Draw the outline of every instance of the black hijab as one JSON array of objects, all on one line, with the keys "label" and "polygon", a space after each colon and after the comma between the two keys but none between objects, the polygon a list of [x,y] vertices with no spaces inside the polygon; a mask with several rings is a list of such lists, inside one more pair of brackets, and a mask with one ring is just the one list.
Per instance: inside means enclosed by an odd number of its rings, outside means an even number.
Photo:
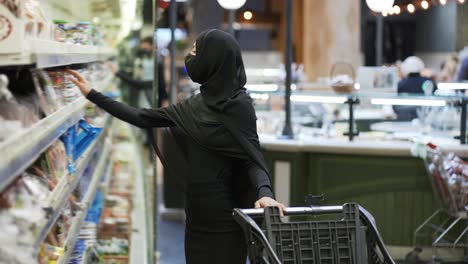
[{"label": "black hijab", "polygon": [[196,55],[187,55],[186,60],[187,70],[193,81],[201,84],[200,93],[178,104],[162,109],[167,117],[175,123],[176,127],[165,130],[165,142],[167,151],[163,152],[154,145],[158,155],[169,173],[187,176],[189,172],[186,161],[179,160],[186,157],[185,144],[180,135],[186,135],[203,148],[214,151],[220,154],[241,159],[254,161],[269,177],[269,173],[260,147],[256,125],[256,117],[252,99],[246,92],[244,86],[246,82],[246,76],[239,45],[231,35],[219,30],[208,30],[201,33],[196,39]]}]

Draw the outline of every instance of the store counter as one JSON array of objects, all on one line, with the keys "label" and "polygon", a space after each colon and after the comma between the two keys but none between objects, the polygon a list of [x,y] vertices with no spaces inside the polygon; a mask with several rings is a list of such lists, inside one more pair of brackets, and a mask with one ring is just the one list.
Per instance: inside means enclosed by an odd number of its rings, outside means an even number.
[{"label": "store counter", "polygon": [[[312,138],[305,140],[281,140],[274,136],[262,135],[260,137],[262,148],[267,151],[294,152],[311,152],[324,153],[347,154],[364,155],[408,157],[412,156],[412,148],[416,145],[412,142],[395,140],[368,140],[357,138],[351,142],[346,138],[334,139],[336,138]],[[460,145],[457,140],[436,139],[431,141],[438,146],[445,152],[453,152],[457,155],[463,158],[468,158],[468,145]]]},{"label": "store counter", "polygon": [[[267,163],[271,171],[276,198],[280,201],[291,206],[304,205],[304,196],[308,194],[324,194],[325,198],[323,204],[330,205],[342,204],[348,202],[356,202],[362,205],[372,213],[376,219],[380,231],[388,245],[403,247],[409,251],[400,253],[408,253],[413,244],[413,233],[420,224],[438,208],[438,204],[435,200],[432,188],[423,159],[412,156],[411,151],[414,144],[410,142],[391,140],[392,141],[366,139],[358,137],[354,142],[350,142],[345,138],[340,139],[318,138],[303,140],[280,140],[271,136],[260,136],[261,145],[264,150]],[[468,146],[459,145],[456,140],[435,140],[443,151],[452,151],[464,158],[468,158]]]}]

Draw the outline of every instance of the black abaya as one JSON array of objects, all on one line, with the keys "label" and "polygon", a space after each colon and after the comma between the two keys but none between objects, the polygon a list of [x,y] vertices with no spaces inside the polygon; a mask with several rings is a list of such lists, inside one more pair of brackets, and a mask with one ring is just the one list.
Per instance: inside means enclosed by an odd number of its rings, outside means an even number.
[{"label": "black abaya", "polygon": [[253,207],[256,200],[265,197],[273,198],[269,174],[260,148],[256,126],[256,118],[252,100],[245,90],[246,77],[239,46],[232,36],[219,30],[209,30],[200,34],[196,42],[197,55],[188,55],[186,61],[187,70],[192,80],[201,84],[201,93],[175,105],[157,109],[138,109],[115,101],[93,90],[86,96],[94,103],[116,117],[141,128],[170,127],[164,131],[170,136],[164,139],[170,141],[173,146],[162,152],[156,144],[155,149],[168,173],[172,176],[184,179],[186,198],[187,229],[186,236],[186,253],[187,263],[219,263],[236,264],[245,263],[245,243],[240,229],[232,218],[232,209],[236,207]]}]

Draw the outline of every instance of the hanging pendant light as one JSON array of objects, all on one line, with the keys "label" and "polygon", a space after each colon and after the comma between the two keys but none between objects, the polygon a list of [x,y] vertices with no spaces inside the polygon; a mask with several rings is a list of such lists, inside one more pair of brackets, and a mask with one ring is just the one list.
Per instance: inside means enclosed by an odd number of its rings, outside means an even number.
[{"label": "hanging pendant light", "polygon": [[394,2],[394,0],[366,0],[366,3],[367,5],[373,12],[380,13],[384,10],[387,10],[393,6]]},{"label": "hanging pendant light", "polygon": [[225,8],[223,9],[234,10],[238,9],[241,7],[245,4],[246,0],[217,0],[221,7]]}]

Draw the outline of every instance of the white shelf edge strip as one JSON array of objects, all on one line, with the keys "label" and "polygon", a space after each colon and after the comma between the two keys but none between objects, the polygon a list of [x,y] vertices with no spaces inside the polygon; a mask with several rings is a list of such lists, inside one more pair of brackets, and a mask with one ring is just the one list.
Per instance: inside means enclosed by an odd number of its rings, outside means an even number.
[{"label": "white shelf edge strip", "polygon": [[110,154],[111,148],[111,143],[106,139],[104,143],[104,148],[100,159],[93,174],[91,184],[90,182],[89,188],[85,196],[82,201],[83,205],[84,203],[87,208],[92,203],[95,197],[96,193],[97,190],[104,175],[104,171],[108,162]]},{"label": "white shelf edge strip", "polygon": [[[64,253],[59,259],[57,263],[60,264],[64,264],[68,263],[69,260],[74,247],[82,224],[85,218],[87,213],[86,212],[87,208],[85,207],[84,206],[84,210],[77,213],[76,215],[73,223],[68,234],[68,237],[65,243],[65,247],[66,251]],[[70,238],[74,238],[75,239],[70,239]]]},{"label": "white shelf edge strip", "polygon": [[104,144],[105,144],[103,152],[101,157],[92,176],[92,180],[90,184],[87,192],[82,202],[84,209],[81,213],[82,217],[77,218],[77,221],[73,224],[66,241],[65,245],[66,250],[64,255],[60,258],[58,263],[68,263],[70,257],[79,235],[79,231],[84,220],[91,202],[93,201],[100,182],[103,176],[104,170],[110,154],[111,147],[109,142],[106,139]]},{"label": "white shelf edge strip", "polygon": [[148,248],[146,236],[151,235],[148,231],[147,228],[145,213],[149,213],[145,209],[145,205],[146,201],[145,197],[143,177],[145,177],[145,172],[142,165],[141,153],[133,131],[131,131],[132,138],[131,142],[134,146],[133,148],[135,160],[134,164],[135,176],[135,181],[133,197],[135,202],[131,213],[132,219],[132,226],[130,256],[130,264],[148,264],[147,254],[141,254],[141,248]]},{"label": "white shelf edge strip", "polygon": [[[54,142],[65,133],[67,129],[78,122],[84,115],[84,108],[87,102],[86,98],[82,97],[67,105],[28,128],[0,143],[0,157],[3,157],[0,161],[0,191],[7,187],[15,178],[25,170]],[[110,84],[114,77],[110,74],[104,81],[97,85],[99,91],[105,90]],[[28,138],[28,140],[23,139]]]}]

